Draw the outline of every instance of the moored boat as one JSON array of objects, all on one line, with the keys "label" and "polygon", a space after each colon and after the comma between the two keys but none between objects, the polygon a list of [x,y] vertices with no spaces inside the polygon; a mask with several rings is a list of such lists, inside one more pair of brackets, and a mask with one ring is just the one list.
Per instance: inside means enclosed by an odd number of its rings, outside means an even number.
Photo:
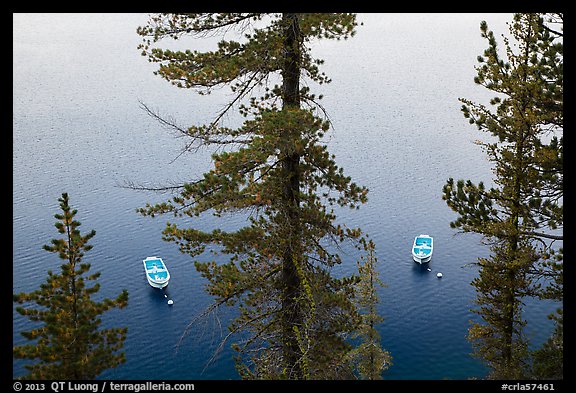
[{"label": "moored boat", "polygon": [[153,256],[145,258],[143,262],[147,280],[150,285],[155,288],[163,288],[167,286],[169,282],[170,278],[170,274],[164,262],[160,257]]},{"label": "moored boat", "polygon": [[415,237],[412,249],[412,256],[414,261],[421,264],[429,262],[431,259],[433,251],[433,239],[430,235],[422,234]]}]

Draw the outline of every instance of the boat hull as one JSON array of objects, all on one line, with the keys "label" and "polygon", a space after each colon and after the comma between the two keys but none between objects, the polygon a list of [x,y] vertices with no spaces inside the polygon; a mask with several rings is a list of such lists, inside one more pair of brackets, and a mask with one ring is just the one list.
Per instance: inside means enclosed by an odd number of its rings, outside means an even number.
[{"label": "boat hull", "polygon": [[161,258],[157,257],[147,257],[143,262],[144,267],[147,280],[150,286],[161,289],[167,286],[169,282],[170,278],[170,274],[166,266]]},{"label": "boat hull", "polygon": [[149,284],[149,285],[155,288],[161,289],[167,286],[168,285],[168,281],[160,282],[158,282],[154,280],[149,279],[147,280]]},{"label": "boat hull", "polygon": [[414,255],[413,256],[413,260],[417,263],[421,264],[430,262],[431,258],[431,254],[430,256],[421,258]]}]

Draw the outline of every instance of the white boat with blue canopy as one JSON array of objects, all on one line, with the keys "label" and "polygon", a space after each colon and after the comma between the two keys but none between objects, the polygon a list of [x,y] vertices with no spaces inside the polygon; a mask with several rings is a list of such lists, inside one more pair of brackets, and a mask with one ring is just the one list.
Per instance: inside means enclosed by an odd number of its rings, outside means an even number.
[{"label": "white boat with blue canopy", "polygon": [[161,258],[156,256],[148,257],[142,261],[143,263],[147,280],[150,285],[155,288],[163,288],[167,286],[169,282],[170,278],[170,274],[164,262]]},{"label": "white boat with blue canopy", "polygon": [[412,255],[414,261],[420,264],[429,262],[431,259],[433,251],[433,239],[430,235],[422,234],[415,237],[412,249]]}]

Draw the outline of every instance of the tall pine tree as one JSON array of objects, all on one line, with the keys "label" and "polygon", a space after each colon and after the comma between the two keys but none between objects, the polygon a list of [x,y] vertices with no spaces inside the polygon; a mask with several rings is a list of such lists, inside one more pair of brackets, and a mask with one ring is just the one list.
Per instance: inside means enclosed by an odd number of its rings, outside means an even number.
[{"label": "tall pine tree", "polygon": [[42,326],[20,333],[32,343],[13,347],[13,356],[18,359],[34,360],[34,363],[24,366],[31,372],[23,379],[82,380],[94,379],[106,369],[115,367],[125,361],[125,354],[121,352],[127,332],[127,328],[114,328],[102,329],[100,315],[113,308],[122,308],[127,305],[128,295],[126,289],[115,299],[105,299],[98,303],[91,298],[100,290],[100,284],[88,285],[90,281],[96,281],[101,273],[89,274],[90,264],[81,262],[85,253],[93,247],[87,243],[95,234],[94,229],[85,235],[81,235],[79,230],[80,222],[74,219],[77,211],[70,208],[68,194],[64,192],[59,200],[62,214],[56,214],[55,218],[59,220],[55,225],[63,238],[52,240],[51,245],[44,245],[45,250],[57,254],[65,261],[61,266],[60,275],[49,270],[47,280],[38,290],[28,293],[14,294],[14,301],[20,304],[31,303],[37,307],[16,307],[17,312],[35,322],[40,322]]},{"label": "tall pine tree", "polygon": [[[356,23],[354,14],[164,14],[155,16],[137,31],[143,36],[142,53],[150,61],[159,63],[158,74],[178,87],[195,89],[205,94],[220,86],[229,86],[235,96],[211,124],[181,128],[144,106],[151,115],[189,138],[188,150],[211,146],[220,148],[212,156],[214,167],[201,177],[175,188],[178,194],[168,201],[140,209],[142,215],[171,214],[181,217],[212,213],[218,217],[239,212],[249,213],[247,226],[235,231],[216,230],[207,232],[195,227],[183,228],[170,222],[163,233],[166,240],[176,242],[181,250],[196,259],[196,267],[208,281],[207,292],[215,297],[214,308],[223,305],[238,305],[239,315],[229,327],[230,335],[243,331],[243,339],[234,345],[239,354],[238,367],[243,378],[327,379],[352,377],[351,370],[343,359],[351,347],[346,338],[360,322],[353,300],[355,277],[334,278],[330,272],[331,267],[341,262],[336,245],[349,239],[357,241],[362,231],[335,222],[334,206],[356,207],[366,201],[367,189],[356,185],[338,166],[321,140],[330,127],[317,98],[302,81],[328,84],[329,80],[319,69],[323,61],[313,58],[307,44],[314,39],[338,39],[352,37]],[[228,33],[235,29],[243,34],[241,41],[221,40],[214,51],[174,51],[153,46],[164,38],[200,37]],[[239,129],[231,129],[221,125],[224,114],[235,106],[246,119]],[[230,255],[228,263],[204,262],[197,260],[206,249]]]},{"label": "tall pine tree", "polygon": [[481,181],[477,186],[470,181],[449,179],[443,190],[446,203],[460,215],[451,225],[464,231],[480,233],[491,242],[491,257],[479,259],[479,275],[472,283],[477,292],[478,313],[484,322],[472,324],[469,336],[477,353],[490,367],[490,378],[518,379],[530,376],[528,345],[523,333],[522,305],[524,297],[537,295],[541,290],[534,273],[549,256],[551,247],[544,241],[562,239],[561,235],[549,232],[562,226],[562,142],[556,136],[562,132],[562,104],[561,51],[549,49],[556,44],[539,14],[516,14],[510,26],[510,34],[516,44],[511,44],[508,38],[504,38],[505,50],[502,58],[495,38],[485,22],[481,23],[482,36],[488,40],[488,47],[479,58],[475,82],[498,94],[489,102],[495,109],[461,98],[463,115],[482,131],[493,135],[495,142],[479,142],[494,165],[494,187],[487,189]]}]

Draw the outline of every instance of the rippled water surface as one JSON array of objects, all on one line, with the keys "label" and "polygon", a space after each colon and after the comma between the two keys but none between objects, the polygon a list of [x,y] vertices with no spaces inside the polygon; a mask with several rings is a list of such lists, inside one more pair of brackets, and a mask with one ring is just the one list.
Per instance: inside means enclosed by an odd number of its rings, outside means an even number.
[{"label": "rippled water surface", "polygon": [[[141,39],[134,31],[147,20],[146,14],[14,14],[13,49],[13,292],[33,291],[45,280],[47,269],[57,269],[61,260],[41,248],[58,235],[54,226],[60,193],[68,192],[84,231],[97,230],[85,259],[95,271],[102,271],[100,297],[114,297],[123,289],[129,290],[129,307],[104,315],[105,326],[127,326],[126,363],[101,375],[105,379],[238,379],[228,344],[213,358],[234,310],[223,310],[186,329],[193,320],[212,300],[204,293],[205,282],[194,269],[191,258],[180,253],[175,245],[161,240],[161,232],[170,217],[143,218],[134,209],[169,197],[119,187],[128,182],[155,186],[195,179],[211,165],[209,151],[177,157],[185,141],[162,128],[141,110],[139,100],[175,119],[182,126],[209,122],[228,100],[230,92],[223,90],[205,97],[174,87],[152,74],[155,68],[136,49]],[[382,345],[392,353],[394,365],[384,374],[387,379],[452,379],[481,378],[486,372],[480,362],[470,356],[471,347],[466,338],[475,294],[470,284],[477,270],[469,264],[489,252],[476,235],[458,235],[448,225],[455,216],[441,199],[441,189],[448,177],[490,182],[490,166],[474,139],[483,137],[460,115],[458,97],[482,101],[491,95],[473,84],[475,61],[486,45],[479,33],[480,20],[486,20],[493,31],[503,34],[509,14],[360,14],[356,37],[342,42],[312,42],[314,54],[326,60],[324,69],[334,82],[312,89],[325,95],[323,103],[335,127],[325,138],[337,161],[356,182],[370,188],[369,202],[358,211],[339,210],[339,221],[362,228],[376,241],[380,275],[387,286],[379,291]],[[175,301],[171,308],[162,293],[146,284],[141,260],[150,255],[162,255],[172,275],[166,294]],[[527,302],[528,334],[538,346],[552,329],[546,316],[555,306],[549,302]],[[435,238],[434,256],[428,270],[411,261],[410,250],[414,235],[427,232]],[[193,224],[203,228],[241,225],[243,217],[227,217],[224,222],[203,216]],[[34,325],[13,311],[14,344],[26,341],[18,333]],[[348,251],[336,273],[354,272],[357,255]],[[183,39],[180,47],[203,50],[215,42]],[[22,361],[14,361],[13,376],[25,374]],[[228,120],[232,124],[238,121],[233,114]]]}]

